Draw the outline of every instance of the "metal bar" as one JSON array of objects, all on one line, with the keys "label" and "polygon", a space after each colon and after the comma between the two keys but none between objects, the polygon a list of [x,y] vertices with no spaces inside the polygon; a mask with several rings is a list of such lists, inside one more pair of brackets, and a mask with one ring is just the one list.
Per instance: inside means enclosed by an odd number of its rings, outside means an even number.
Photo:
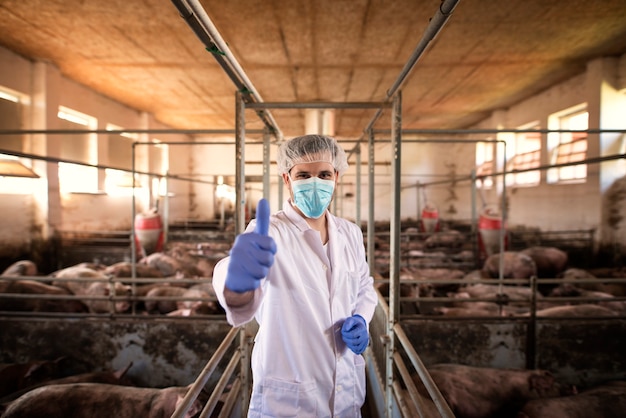
[{"label": "metal bar", "polygon": [[236,197],[235,202],[235,230],[237,235],[245,231],[245,226],[245,142],[245,104],[241,93],[237,91],[235,95],[236,115],[236,125],[237,129],[235,154],[236,166],[235,181],[236,185],[235,190]]},{"label": "metal bar", "polygon": [[476,171],[477,170],[472,169],[470,174],[471,178],[471,230],[470,230],[472,242],[472,253],[474,254],[476,267],[480,267],[478,265],[480,260],[478,248],[478,216],[476,207],[477,199]]},{"label": "metal bar", "polygon": [[256,102],[246,104],[246,108],[257,109],[369,109],[390,108],[391,104],[388,102],[264,102],[260,103]]},{"label": "metal bar", "polygon": [[355,222],[360,228],[362,227],[361,222],[361,150],[359,146],[356,153],[356,179],[355,202]]},{"label": "metal bar", "polygon": [[[621,159],[626,159],[626,154],[614,154],[616,155],[589,158],[581,161],[539,166],[532,168],[518,170],[517,169],[506,172],[502,171],[484,175],[477,175],[476,178],[494,177],[503,176],[509,174],[514,174],[533,171],[541,171],[556,168],[587,164],[592,164]],[[422,183],[420,186],[424,187],[442,184],[446,184],[450,182],[450,180],[441,180],[428,183]],[[459,177],[455,178],[456,182],[472,180],[471,174],[470,176]],[[403,188],[415,187],[414,184],[410,186],[406,186]]]},{"label": "metal bar", "polygon": [[[422,56],[425,50],[443,28],[459,0],[444,0],[440,5],[439,9],[431,19],[422,37],[411,56],[401,71],[396,80],[386,94],[386,101],[393,97],[400,88],[418,61]],[[364,130],[366,132],[372,129],[375,122],[379,119],[382,114],[380,108]]]},{"label": "metal bar", "polygon": [[[240,234],[244,232],[245,228],[245,141],[245,104],[241,92],[236,92],[236,118],[237,134],[236,163],[236,200],[235,227],[236,234]],[[250,348],[248,342],[247,331],[251,324],[246,324],[240,328],[239,334],[240,356],[240,374],[242,390],[241,405],[242,403],[242,414],[247,413],[249,401],[250,380]]]},{"label": "metal bar", "polygon": [[401,224],[400,201],[401,193],[400,184],[401,162],[401,135],[402,95],[399,91],[393,100],[392,119],[392,180],[390,232],[390,273],[389,304],[390,308],[386,332],[388,338],[386,348],[386,388],[387,418],[392,417],[392,387],[394,379],[393,372],[393,356],[395,349],[394,325],[396,324],[400,306],[399,302],[400,252],[400,232]]},{"label": "metal bar", "polygon": [[422,38],[409,59],[401,71],[398,77],[387,93],[387,98],[393,97],[400,88],[426,49],[437,36],[446,24],[459,0],[444,0],[440,5],[439,9],[431,19]]},{"label": "metal bar", "polygon": [[[50,129],[42,130],[32,129],[24,129],[0,130],[0,135],[18,135],[22,134],[37,135],[44,134],[54,135],[58,134],[67,135],[87,134],[91,133],[100,134],[118,134],[131,133],[154,134],[200,134],[223,135],[234,135],[237,131],[233,129],[138,129],[130,128],[128,129],[118,129],[114,130],[100,129]],[[252,129],[247,131],[250,134],[262,134],[265,130]],[[177,144],[176,141],[171,144]],[[162,144],[167,142],[160,142]]]},{"label": "metal bar", "polygon": [[194,402],[221,360],[229,346],[233,343],[235,336],[239,333],[239,328],[232,328],[222,342],[196,379],[189,390],[172,415],[171,418],[180,418],[184,417],[186,413]]},{"label": "metal bar", "polygon": [[[391,393],[396,395],[394,399],[397,399],[397,404],[401,417],[411,417],[411,411],[407,407],[407,403],[403,402],[402,395],[402,388],[398,381],[394,381],[392,385],[392,389]],[[424,416],[423,414],[415,418],[420,418]]]},{"label": "metal bar", "polygon": [[[407,391],[417,410],[420,417],[425,417],[429,418],[426,411],[423,399],[419,393],[401,356],[399,353],[395,353],[394,356],[395,363],[399,373],[405,385]],[[394,388],[398,394],[398,398],[402,393],[400,390],[399,382],[394,382]],[[403,415],[408,417],[410,415]]]},{"label": "metal bar", "polygon": [[[177,175],[166,173],[166,174],[151,172],[141,171],[131,168],[130,170],[126,168],[122,168],[99,164],[92,164],[79,161],[69,160],[53,157],[49,157],[23,153],[10,150],[4,150],[0,149],[0,154],[3,154],[15,156],[22,158],[34,159],[52,163],[69,163],[77,165],[92,167],[99,169],[111,169],[126,172],[130,172],[134,174],[145,175],[159,177],[165,177],[181,181],[188,181],[206,184],[215,184],[214,182],[188,178]],[[228,145],[235,145],[232,143],[228,143]]]},{"label": "metal bar", "polygon": [[499,231],[499,246],[500,250],[499,263],[499,278],[501,282],[499,285],[501,290],[504,280],[504,261],[505,241],[506,221],[507,217],[506,204],[506,165],[507,161],[506,150],[506,141],[501,142],[504,148],[502,155],[503,163],[503,174],[501,178],[502,182],[501,205],[500,211],[501,215],[501,219]]},{"label": "metal bar", "polygon": [[241,355],[240,360],[240,370],[241,392],[242,418],[247,417],[249,406],[251,389],[252,383],[250,362],[251,356],[251,351],[252,337],[248,335],[251,326],[250,322],[241,328],[239,337],[239,342],[240,346],[239,351]]},{"label": "metal bar", "polygon": [[447,418],[454,418],[454,415],[450,409],[445,399],[434,382],[412,345],[401,326],[396,323],[394,330],[399,342],[404,349],[406,354],[416,371],[442,417]]},{"label": "metal bar", "polygon": [[227,385],[229,379],[233,373],[235,368],[240,360],[240,352],[235,352],[232,357],[228,364],[225,368],[212,393],[204,407],[199,417],[200,418],[206,418],[211,416],[219,399]]},{"label": "metal bar", "polygon": [[367,247],[367,255],[370,273],[372,275],[375,271],[375,228],[374,209],[375,195],[374,191],[375,189],[374,176],[375,172],[374,161],[374,135],[372,131],[368,131],[368,190],[369,194],[368,199]]},{"label": "metal bar", "polygon": [[538,292],[537,285],[537,277],[533,276],[530,283],[532,291],[531,293],[530,308],[530,316],[527,328],[526,367],[530,370],[536,369],[536,361],[537,339],[536,318],[537,298],[536,293]]},{"label": "metal bar", "polygon": [[[133,142],[131,146],[132,160],[131,170],[132,176],[132,187],[131,220],[131,232],[130,236],[131,244],[131,278],[136,278],[137,274],[136,264],[137,262],[137,241],[135,228],[136,208],[136,158],[136,142]],[[136,296],[136,287],[133,282],[132,289],[132,295]],[[132,309],[135,314],[135,306],[133,303]]]},{"label": "metal bar", "polygon": [[[493,128],[489,129],[403,129],[403,135],[422,135],[445,134],[487,134],[510,133],[540,133],[544,134],[551,133],[586,133],[590,134],[613,133],[626,133],[626,129],[609,128],[607,129],[588,129],[582,130],[560,129],[522,129]],[[387,129],[374,129],[375,134],[389,134],[391,130]]]},{"label": "metal bar", "polygon": [[269,201],[270,197],[270,167],[271,163],[270,158],[270,135],[269,130],[266,129],[263,138],[263,197]]},{"label": "metal bar", "polygon": [[233,410],[235,403],[237,399],[237,395],[240,393],[241,385],[240,380],[235,380],[232,385],[230,390],[219,413],[218,418],[232,418],[233,414]]},{"label": "metal bar", "polygon": [[[208,48],[216,47],[220,53],[214,55],[215,58],[229,76],[239,90],[258,102],[263,102],[262,98],[232,53],[228,45],[222,38],[219,32],[207,14],[199,0],[172,0],[179,10],[182,16],[188,23],[195,22],[189,25],[196,33],[200,39]],[[256,112],[266,126],[275,133],[278,139],[282,139],[283,135],[270,112]]]}]

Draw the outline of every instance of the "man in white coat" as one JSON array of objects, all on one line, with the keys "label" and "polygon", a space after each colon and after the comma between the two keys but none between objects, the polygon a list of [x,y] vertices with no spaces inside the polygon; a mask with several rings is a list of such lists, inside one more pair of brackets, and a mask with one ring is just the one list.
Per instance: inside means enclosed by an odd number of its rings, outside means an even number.
[{"label": "man in white coat", "polygon": [[250,223],[245,233],[238,236],[229,255],[215,266],[213,284],[230,324],[239,326],[255,318],[259,324],[252,355],[253,388],[248,417],[360,417],[366,391],[364,351],[369,343],[368,325],[373,315],[377,300],[366,260],[362,232],[355,224],[334,216],[327,211],[340,177],[348,167],[346,154],[334,138],[318,135],[305,135],[283,143],[276,162],[291,196],[281,210],[270,217],[268,203],[263,198],[258,205],[255,219]]}]

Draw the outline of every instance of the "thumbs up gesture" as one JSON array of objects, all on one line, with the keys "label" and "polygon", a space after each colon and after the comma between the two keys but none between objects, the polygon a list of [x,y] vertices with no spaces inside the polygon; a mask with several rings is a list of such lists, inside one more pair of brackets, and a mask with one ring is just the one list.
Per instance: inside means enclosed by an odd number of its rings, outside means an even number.
[{"label": "thumbs up gesture", "polygon": [[256,225],[253,232],[241,234],[237,237],[233,246],[230,252],[230,257],[225,285],[229,290],[239,293],[255,290],[260,284],[260,280],[267,276],[269,269],[274,261],[274,256],[276,252],[276,244],[272,237],[268,236],[270,212],[269,205],[267,199],[262,199],[258,202],[256,214]]}]

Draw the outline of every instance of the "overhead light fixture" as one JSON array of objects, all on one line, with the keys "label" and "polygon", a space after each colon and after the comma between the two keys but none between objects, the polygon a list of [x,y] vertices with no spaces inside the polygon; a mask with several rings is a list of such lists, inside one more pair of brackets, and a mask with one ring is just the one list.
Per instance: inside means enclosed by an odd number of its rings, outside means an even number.
[{"label": "overhead light fixture", "polygon": [[16,159],[0,158],[0,176],[11,177],[41,178],[33,170],[26,166]]}]

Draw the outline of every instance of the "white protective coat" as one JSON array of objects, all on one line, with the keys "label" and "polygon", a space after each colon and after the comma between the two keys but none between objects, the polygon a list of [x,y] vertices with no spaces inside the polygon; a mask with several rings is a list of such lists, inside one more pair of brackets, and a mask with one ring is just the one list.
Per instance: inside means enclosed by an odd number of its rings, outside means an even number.
[{"label": "white protective coat", "polygon": [[[269,234],[276,240],[277,250],[274,264],[258,289],[252,302],[234,310],[225,304],[223,293],[229,258],[222,259],[214,269],[213,284],[220,302],[225,309],[229,323],[236,327],[256,318],[259,326],[252,355],[253,389],[248,416],[253,418],[268,417],[360,417],[360,409],[365,399],[365,362],[363,356],[354,354],[344,343],[341,336],[341,326],[347,317],[359,313],[369,324],[378,301],[366,261],[362,232],[356,225],[327,212],[330,261],[317,231],[310,228],[289,202],[285,202],[283,210],[270,217]],[[255,220],[248,225],[247,232],[254,230]]]}]

